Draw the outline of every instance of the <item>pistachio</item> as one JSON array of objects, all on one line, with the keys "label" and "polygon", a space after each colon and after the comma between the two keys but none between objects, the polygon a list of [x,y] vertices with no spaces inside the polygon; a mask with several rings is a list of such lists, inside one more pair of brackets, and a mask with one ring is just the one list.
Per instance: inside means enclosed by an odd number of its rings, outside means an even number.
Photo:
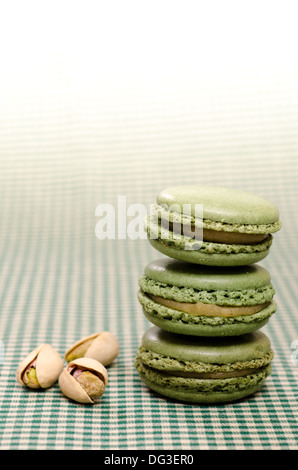
[{"label": "pistachio", "polygon": [[73,349],[67,354],[66,353],[65,359],[69,362],[77,358],[84,357],[89,348],[94,340],[93,336],[91,339],[84,341],[81,342]]},{"label": "pistachio", "polygon": [[[39,384],[36,373],[36,366],[32,365],[34,364],[32,362],[26,369],[23,375],[23,380],[24,384],[28,386],[30,388],[40,388],[40,384]],[[37,362],[35,361],[34,361],[35,363]]]},{"label": "pistachio", "polygon": [[71,362],[75,359],[82,357],[87,357],[95,359],[105,366],[110,365],[113,361],[119,354],[119,343],[116,337],[110,332],[104,331],[104,332],[92,334],[92,335],[85,337],[73,344],[66,352],[64,357],[67,362]]},{"label": "pistachio", "polygon": [[103,381],[96,375],[93,372],[87,371],[80,369],[80,374],[76,379],[92,400],[93,400],[102,396],[105,390],[105,386]]},{"label": "pistachio", "polygon": [[27,355],[19,365],[16,374],[16,378],[20,384],[28,387],[29,388],[47,388],[53,385],[57,380],[63,368],[63,361],[60,355],[48,344],[41,344]]},{"label": "pistachio", "polygon": [[95,359],[86,357],[76,359],[72,360],[59,376],[59,385],[63,394],[69,398],[80,403],[93,403],[103,395],[108,382],[108,375],[104,366]]}]

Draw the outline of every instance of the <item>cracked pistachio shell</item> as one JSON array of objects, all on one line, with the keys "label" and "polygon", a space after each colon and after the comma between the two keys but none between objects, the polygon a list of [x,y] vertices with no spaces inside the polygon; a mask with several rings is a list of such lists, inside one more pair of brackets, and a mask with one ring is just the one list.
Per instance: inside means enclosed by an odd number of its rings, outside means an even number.
[{"label": "cracked pistachio shell", "polygon": [[35,364],[36,374],[37,380],[40,388],[47,388],[53,385],[57,380],[64,367],[63,360],[59,353],[54,350],[51,345],[45,343],[40,345],[28,354],[19,365],[16,374],[16,378],[21,385],[27,386],[23,379],[23,376],[27,368],[32,362],[36,360],[36,366]]},{"label": "cracked pistachio shell", "polygon": [[73,344],[66,352],[64,357],[67,362],[80,357],[87,357],[95,359],[105,366],[110,365],[113,361],[119,354],[119,343],[116,337],[110,332],[104,331],[104,332],[92,334],[92,335],[85,337]]},{"label": "cracked pistachio shell", "polygon": [[70,362],[66,368],[65,367],[59,377],[59,385],[61,390],[64,395],[73,400],[80,403],[88,403],[93,404],[94,400],[90,398],[88,394],[81,385],[71,373],[73,368],[77,367],[85,371],[93,372],[101,379],[102,385],[100,388],[100,395],[104,395],[103,394],[108,383],[108,375],[107,371],[103,365],[95,359],[91,358],[83,357],[84,358],[79,358]]}]

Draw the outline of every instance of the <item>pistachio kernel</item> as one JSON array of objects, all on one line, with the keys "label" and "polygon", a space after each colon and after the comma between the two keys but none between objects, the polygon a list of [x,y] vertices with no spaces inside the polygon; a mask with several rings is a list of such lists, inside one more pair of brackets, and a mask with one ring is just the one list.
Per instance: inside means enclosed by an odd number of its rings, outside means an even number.
[{"label": "pistachio kernel", "polygon": [[40,388],[40,385],[37,378],[36,369],[35,367],[29,367],[25,372],[23,378],[24,383],[30,388]]},{"label": "pistachio kernel", "polygon": [[75,377],[78,382],[86,392],[92,400],[94,400],[101,397],[105,391],[105,387],[104,383],[98,376],[91,372],[86,370],[84,371],[80,371],[80,374],[79,374]]}]

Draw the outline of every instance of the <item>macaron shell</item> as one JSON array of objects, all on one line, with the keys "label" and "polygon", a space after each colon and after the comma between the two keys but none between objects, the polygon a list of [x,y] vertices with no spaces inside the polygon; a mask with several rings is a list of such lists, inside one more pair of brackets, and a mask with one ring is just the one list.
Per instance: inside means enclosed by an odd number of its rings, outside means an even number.
[{"label": "macaron shell", "polygon": [[191,361],[207,363],[226,364],[249,361],[262,358],[271,351],[271,343],[269,338],[263,332],[259,331],[242,336],[238,338],[224,338],[220,339],[204,338],[199,339],[187,336],[169,333],[157,327],[152,327],[144,333],[142,340],[142,346],[147,349],[161,355],[171,357],[183,361]]},{"label": "macaron shell", "polygon": [[269,318],[264,319],[247,324],[241,323],[224,324],[216,326],[212,326],[207,324],[185,324],[159,318],[155,317],[144,310],[143,312],[145,317],[153,324],[170,332],[180,334],[198,336],[215,337],[238,336],[243,335],[257,330],[268,324]]},{"label": "macaron shell", "polygon": [[188,251],[183,249],[165,245],[160,241],[148,238],[151,246],[161,253],[172,258],[192,263],[211,266],[242,266],[256,263],[267,257],[269,253],[269,249],[263,251],[247,253],[206,253],[199,250],[192,250]]},{"label": "macaron shell", "polygon": [[199,362],[187,360],[181,360],[178,358],[167,356],[160,354],[148,349],[141,345],[138,349],[136,360],[145,366],[160,372],[166,372],[171,375],[179,376],[180,375],[185,377],[187,375],[193,376],[195,374],[201,375],[196,378],[205,378],[207,377],[202,377],[202,374],[208,374],[210,379],[213,378],[223,378],[226,374],[230,377],[237,377],[245,375],[249,372],[251,373],[254,370],[262,368],[270,364],[274,356],[272,349],[269,349],[269,351],[261,357],[256,357],[250,360],[238,361],[224,364],[220,363],[204,362]]},{"label": "macaron shell", "polygon": [[187,206],[182,210],[177,205],[168,207],[167,205],[152,204],[150,207],[150,214],[156,221],[162,219],[164,226],[168,227],[172,224],[174,224],[178,233],[182,233],[182,227],[188,231],[194,232],[194,227],[196,227],[196,234],[201,235],[206,230],[210,230],[223,233],[224,232],[255,235],[258,234],[272,234],[278,232],[282,227],[282,221],[279,219],[272,223],[254,225],[256,224],[234,223],[228,223],[206,219],[202,219],[202,210],[198,211],[197,215],[195,216],[190,215]]},{"label": "macaron shell", "polygon": [[203,204],[203,218],[214,221],[218,221],[226,223],[259,224],[268,224],[273,223],[279,219],[279,213],[277,207],[271,202],[264,198],[249,192],[243,191],[236,189],[210,186],[200,185],[182,185],[180,186],[170,187],[163,190],[157,195],[157,204],[170,206],[175,204],[179,205],[182,210],[184,204],[191,204],[191,214],[195,217],[195,204]]},{"label": "macaron shell", "polygon": [[268,285],[271,280],[270,273],[263,267],[259,265],[235,267],[229,267],[225,268],[193,265],[182,261],[163,258],[149,263],[144,270],[145,275],[152,279],[163,283],[180,287],[187,287],[200,290],[224,290],[233,291],[251,289],[256,289]]},{"label": "macaron shell", "polygon": [[237,307],[258,305],[266,303],[272,300],[275,294],[275,290],[271,283],[262,287],[259,287],[255,289],[231,290],[200,290],[189,287],[178,286],[159,282],[143,275],[138,281],[140,289],[144,292],[150,295],[162,297],[165,299],[170,299],[175,300],[178,302],[188,302],[192,303],[201,302],[207,304],[214,304],[218,306],[233,306]]}]

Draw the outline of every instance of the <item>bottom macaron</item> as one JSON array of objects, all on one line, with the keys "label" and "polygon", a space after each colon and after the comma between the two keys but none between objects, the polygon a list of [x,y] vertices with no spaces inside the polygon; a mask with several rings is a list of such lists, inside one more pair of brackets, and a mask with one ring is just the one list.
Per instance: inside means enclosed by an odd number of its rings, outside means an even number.
[{"label": "bottom macaron", "polygon": [[269,338],[263,333],[258,331],[237,337],[221,338],[198,338],[167,332],[155,326],[147,331],[144,335],[135,360],[135,366],[142,381],[151,389],[161,395],[184,402],[212,404],[230,402],[252,395],[261,388],[265,380],[271,374],[271,362],[273,355]]}]

